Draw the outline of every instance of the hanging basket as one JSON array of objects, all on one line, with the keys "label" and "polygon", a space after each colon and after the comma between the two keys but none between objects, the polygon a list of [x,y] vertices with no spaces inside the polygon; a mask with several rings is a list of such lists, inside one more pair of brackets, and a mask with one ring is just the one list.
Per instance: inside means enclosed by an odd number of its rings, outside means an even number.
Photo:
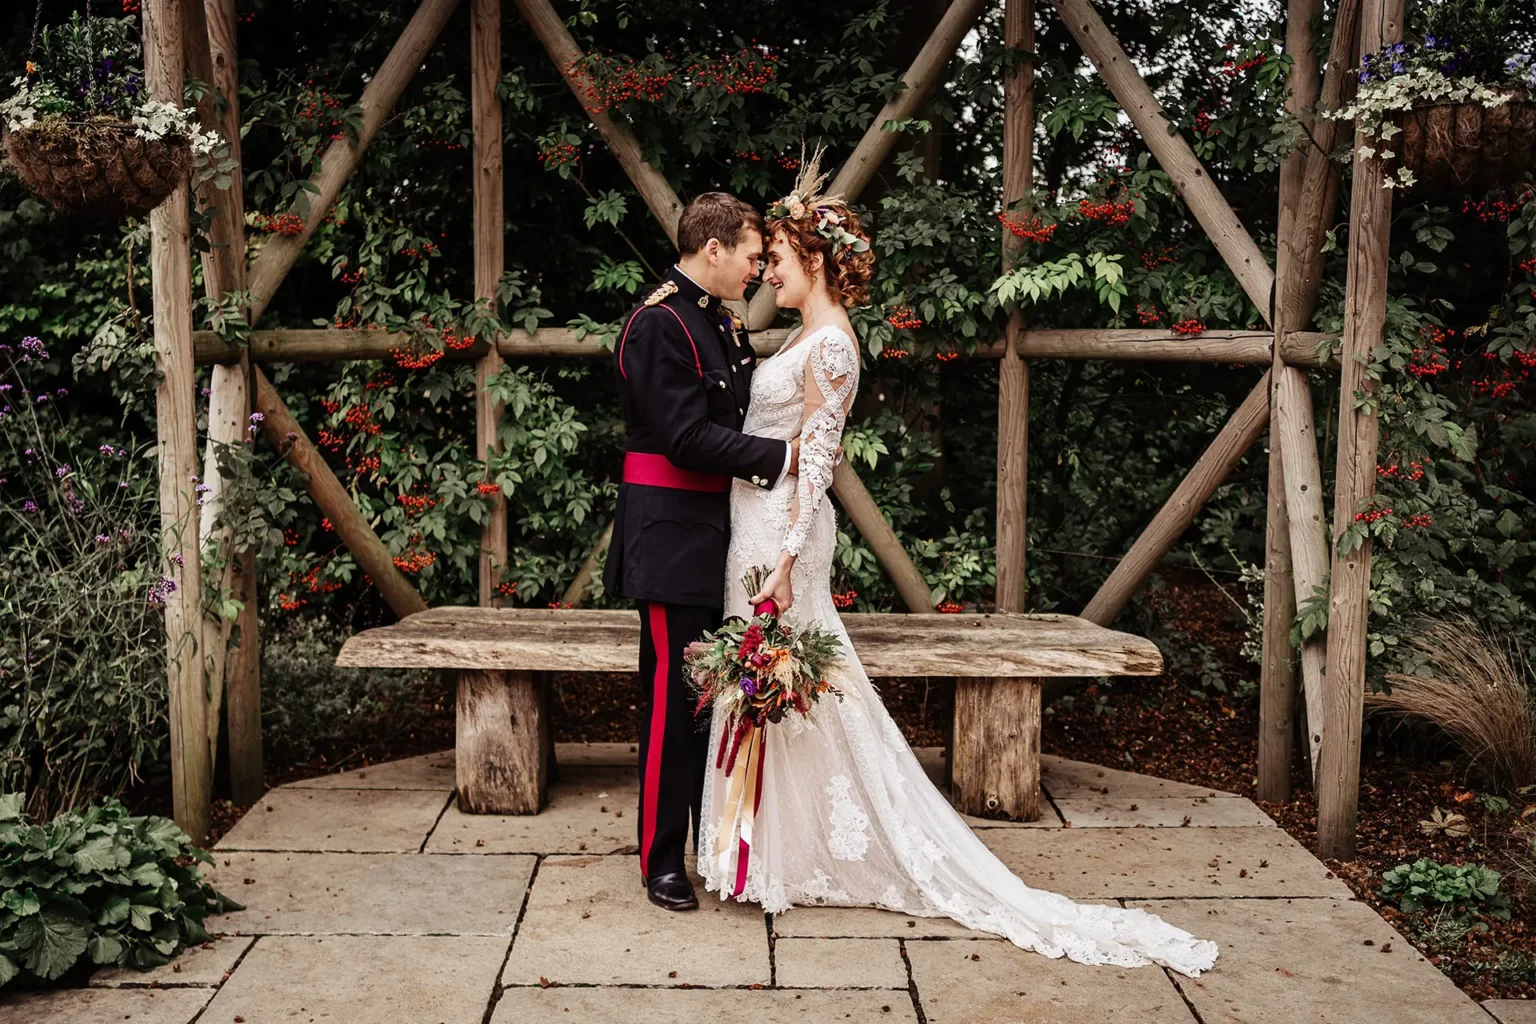
[{"label": "hanging basket", "polygon": [[132,123],[101,117],[87,122],[70,122],[51,116],[4,135],[5,158],[25,185],[58,210],[108,217],[147,212],[159,205],[185,180],[193,161],[189,143],[178,135],[152,141],[137,136]]},{"label": "hanging basket", "polygon": [[1465,192],[1483,192],[1521,184],[1530,172],[1532,144],[1536,142],[1536,104],[1523,95],[1497,107],[1474,103],[1430,103],[1415,107],[1405,116],[1396,147],[1401,165],[1412,172],[1416,180],[1415,188],[1452,189]]}]

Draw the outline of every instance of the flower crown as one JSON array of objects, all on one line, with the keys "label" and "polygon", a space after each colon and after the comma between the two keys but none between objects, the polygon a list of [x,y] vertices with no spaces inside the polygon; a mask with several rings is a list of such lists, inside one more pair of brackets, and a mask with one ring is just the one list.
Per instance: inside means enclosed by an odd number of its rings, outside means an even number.
[{"label": "flower crown", "polygon": [[767,214],[769,219],[799,221],[809,218],[816,233],[832,241],[834,259],[845,249],[857,253],[869,250],[869,241],[846,229],[847,217],[834,207],[841,206],[846,210],[846,202],[841,194],[824,195],[819,192],[828,175],[820,170],[820,162],[825,147],[818,147],[808,161],[802,145],[801,168],[791,192],[769,207]]}]

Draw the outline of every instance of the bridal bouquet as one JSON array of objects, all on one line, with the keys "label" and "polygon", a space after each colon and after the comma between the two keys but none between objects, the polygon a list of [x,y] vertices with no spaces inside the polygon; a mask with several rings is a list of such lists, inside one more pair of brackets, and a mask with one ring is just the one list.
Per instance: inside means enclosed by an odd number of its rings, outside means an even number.
[{"label": "bridal bouquet", "polygon": [[[727,717],[716,765],[731,773],[738,751],[749,730],[782,721],[791,711],[806,716],[823,695],[839,693],[826,677],[828,667],[841,660],[839,636],[813,626],[794,628],[779,619],[772,602],[764,602],[750,621],[734,617],[692,649],[686,661],[698,695],[696,714],[712,703]],[[750,595],[759,591],[770,570],[756,566],[745,573],[741,582]]]},{"label": "bridal bouquet", "polygon": [[[765,725],[781,722],[791,712],[806,716],[824,695],[842,696],[827,678],[828,670],[841,659],[841,638],[816,626],[793,627],[780,620],[772,601],[757,606],[750,621],[734,618],[690,647],[685,660],[699,698],[696,713],[713,703],[725,716],[715,763],[729,777],[725,808],[713,852],[723,872],[736,878],[733,895],[740,896],[745,886],[755,814],[761,791],[765,751]],[[749,595],[759,593],[770,570],[756,566],[745,573],[741,582]]]}]

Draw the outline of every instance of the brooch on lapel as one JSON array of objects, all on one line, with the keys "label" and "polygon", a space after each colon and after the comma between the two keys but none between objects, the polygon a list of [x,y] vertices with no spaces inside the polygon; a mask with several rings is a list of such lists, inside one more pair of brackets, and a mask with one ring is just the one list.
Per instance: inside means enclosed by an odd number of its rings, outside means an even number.
[{"label": "brooch on lapel", "polygon": [[678,291],[677,285],[671,281],[666,281],[643,300],[644,306],[655,306]]},{"label": "brooch on lapel", "polygon": [[734,342],[740,348],[742,344],[740,334],[745,330],[745,324],[742,318],[733,310],[727,309],[726,313],[729,319]]}]

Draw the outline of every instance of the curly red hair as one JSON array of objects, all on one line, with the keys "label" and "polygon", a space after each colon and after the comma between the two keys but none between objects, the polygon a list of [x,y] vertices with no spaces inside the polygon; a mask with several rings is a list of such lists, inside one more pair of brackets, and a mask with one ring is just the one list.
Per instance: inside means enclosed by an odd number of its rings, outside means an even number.
[{"label": "curly red hair", "polygon": [[[766,222],[767,236],[771,239],[782,233],[796,254],[803,269],[810,275],[813,257],[820,254],[827,288],[832,299],[849,308],[867,305],[875,260],[872,246],[858,253],[849,245],[838,246],[834,254],[834,241],[817,232],[812,214],[797,218],[773,218]],[[859,215],[839,201],[826,204],[842,218],[842,227],[850,234],[867,242],[871,238],[863,228]]]}]

